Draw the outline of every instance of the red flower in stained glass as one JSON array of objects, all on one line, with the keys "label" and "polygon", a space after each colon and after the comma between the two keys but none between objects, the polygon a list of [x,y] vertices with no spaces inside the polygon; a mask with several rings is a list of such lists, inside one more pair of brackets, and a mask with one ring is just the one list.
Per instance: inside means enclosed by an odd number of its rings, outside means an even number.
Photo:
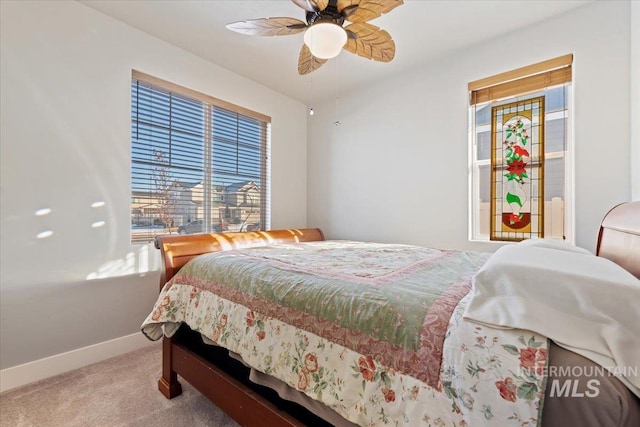
[{"label": "red flower in stained glass", "polygon": [[530,156],[529,152],[527,150],[520,146],[517,145],[513,147],[513,149],[516,155],[523,157],[524,156]]},{"label": "red flower in stained glass", "polygon": [[513,162],[508,164],[507,167],[507,171],[511,174],[520,176],[521,175],[526,172],[525,168],[527,164],[523,161],[515,161]]}]

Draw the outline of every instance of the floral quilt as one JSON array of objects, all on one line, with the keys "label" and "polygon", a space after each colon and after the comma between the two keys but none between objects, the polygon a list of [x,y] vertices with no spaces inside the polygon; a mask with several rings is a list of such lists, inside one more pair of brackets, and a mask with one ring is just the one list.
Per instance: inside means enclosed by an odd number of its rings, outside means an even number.
[{"label": "floral quilt", "polygon": [[538,425],[542,406],[547,349],[546,338],[522,331],[493,329],[464,321],[462,317],[468,300],[472,277],[490,255],[471,251],[444,251],[413,246],[340,241],[323,241],[272,246],[206,254],[191,261],[165,286],[153,310],[142,325],[142,331],[151,339],[172,335],[183,322],[213,341],[239,354],[247,364],[262,372],[273,376],[333,409],[349,421],[364,426],[384,425],[433,426],[498,425]]}]

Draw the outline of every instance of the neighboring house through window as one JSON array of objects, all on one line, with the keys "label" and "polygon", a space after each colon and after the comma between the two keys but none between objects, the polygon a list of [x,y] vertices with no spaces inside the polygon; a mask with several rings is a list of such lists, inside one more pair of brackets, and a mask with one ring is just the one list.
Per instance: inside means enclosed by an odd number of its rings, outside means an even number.
[{"label": "neighboring house through window", "polygon": [[152,241],[155,235],[179,232],[207,232],[256,230],[268,228],[269,220],[269,202],[268,159],[270,135],[270,118],[266,116],[133,70],[131,90],[132,109],[131,160],[131,215],[132,243]]},{"label": "neighboring house through window", "polygon": [[470,240],[518,241],[529,238],[552,238],[573,240],[572,218],[571,109],[572,54],[560,57],[469,83],[470,101],[470,225]]}]

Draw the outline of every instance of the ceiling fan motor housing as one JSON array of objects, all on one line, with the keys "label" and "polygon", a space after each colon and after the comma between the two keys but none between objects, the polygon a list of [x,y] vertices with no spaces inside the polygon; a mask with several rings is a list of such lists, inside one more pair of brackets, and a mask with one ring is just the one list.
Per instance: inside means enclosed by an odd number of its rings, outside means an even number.
[{"label": "ceiling fan motor housing", "polygon": [[343,16],[337,9],[334,5],[330,4],[324,10],[311,12],[309,11],[306,12],[306,20],[309,26],[322,21],[328,22],[332,22],[338,25],[342,26],[345,20]]}]

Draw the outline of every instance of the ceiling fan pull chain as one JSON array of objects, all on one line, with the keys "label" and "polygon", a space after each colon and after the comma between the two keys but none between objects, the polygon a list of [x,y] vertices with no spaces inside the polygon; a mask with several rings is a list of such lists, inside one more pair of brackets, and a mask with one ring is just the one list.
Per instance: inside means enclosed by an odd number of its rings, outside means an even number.
[{"label": "ceiling fan pull chain", "polygon": [[311,100],[310,104],[309,115],[312,116],[314,115],[314,111],[313,107],[314,97],[313,78],[314,77],[310,76],[310,81],[311,89],[310,100]]},{"label": "ceiling fan pull chain", "polygon": [[335,80],[334,78],[335,83],[334,88],[335,86],[335,121],[333,122],[335,126],[339,126],[341,123],[338,118],[338,104],[339,100],[338,95],[339,91],[338,90],[339,80],[338,78],[339,74],[338,70],[339,64],[339,58],[336,58],[335,63]]}]

